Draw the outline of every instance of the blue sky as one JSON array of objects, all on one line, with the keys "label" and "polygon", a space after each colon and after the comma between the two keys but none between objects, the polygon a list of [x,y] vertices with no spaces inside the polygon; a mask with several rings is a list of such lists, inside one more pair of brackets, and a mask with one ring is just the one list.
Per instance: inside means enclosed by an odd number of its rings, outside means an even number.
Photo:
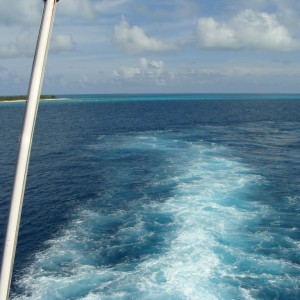
[{"label": "blue sky", "polygon": [[[52,94],[87,93],[196,92],[267,92],[300,93],[300,0],[155,0],[149,1],[133,0],[59,0],[54,30],[43,89],[43,93]],[[30,0],[8,1],[0,0],[0,94],[26,94],[30,75],[33,54],[43,6],[43,0]]]}]

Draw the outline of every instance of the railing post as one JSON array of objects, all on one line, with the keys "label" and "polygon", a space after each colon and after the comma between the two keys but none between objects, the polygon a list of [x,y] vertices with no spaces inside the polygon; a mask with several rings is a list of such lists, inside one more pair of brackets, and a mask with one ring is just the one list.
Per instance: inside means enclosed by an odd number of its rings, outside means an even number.
[{"label": "railing post", "polygon": [[9,296],[11,282],[15,255],[17,243],[19,228],[27,175],[33,135],[37,113],[40,96],[45,68],[49,46],[52,29],[55,16],[56,6],[58,0],[44,0],[44,9],[34,58],[30,82],[28,92],[28,97],[25,112],[21,137],[19,146],[19,150],[15,173],[14,183],[11,198],[11,203],[3,254],[0,278],[0,300],[7,300]]}]

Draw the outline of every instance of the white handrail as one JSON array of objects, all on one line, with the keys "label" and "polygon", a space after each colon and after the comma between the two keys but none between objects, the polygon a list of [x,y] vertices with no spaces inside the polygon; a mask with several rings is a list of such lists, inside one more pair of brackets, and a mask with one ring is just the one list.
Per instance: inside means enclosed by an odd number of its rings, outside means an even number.
[{"label": "white handrail", "polygon": [[0,300],[8,300],[13,269],[15,255],[18,236],[20,220],[22,208],[25,189],[27,173],[30,155],[33,135],[40,96],[50,40],[55,15],[57,0],[44,0],[44,9],[36,49],[32,70],[28,93],[28,98],[24,117],[23,126],[19,147],[19,151],[15,174],[14,182],[11,199],[11,203],[9,216],[3,254],[0,278]]}]

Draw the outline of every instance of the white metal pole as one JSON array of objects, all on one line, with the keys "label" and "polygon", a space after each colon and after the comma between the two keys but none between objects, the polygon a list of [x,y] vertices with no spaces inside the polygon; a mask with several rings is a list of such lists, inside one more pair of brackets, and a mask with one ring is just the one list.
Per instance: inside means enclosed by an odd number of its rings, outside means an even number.
[{"label": "white metal pole", "polygon": [[35,123],[38,107],[47,56],[56,7],[58,0],[44,0],[44,8],[34,60],[32,70],[30,83],[28,93],[28,98],[24,117],[23,126],[19,147],[19,151],[15,174],[14,182],[11,199],[11,203],[3,254],[0,278],[0,300],[8,300],[13,269],[15,255],[18,236],[20,220],[25,189],[27,173],[30,155],[32,141]]}]

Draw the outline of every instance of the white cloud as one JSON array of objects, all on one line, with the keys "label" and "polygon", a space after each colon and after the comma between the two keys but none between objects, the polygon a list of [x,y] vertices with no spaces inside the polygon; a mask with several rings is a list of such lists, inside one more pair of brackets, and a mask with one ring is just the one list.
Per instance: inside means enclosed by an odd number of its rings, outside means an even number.
[{"label": "white cloud", "polygon": [[129,67],[121,67],[119,71],[114,70],[113,73],[113,74],[114,79],[130,79],[135,77],[142,72],[141,71],[139,68]]},{"label": "white cloud", "polygon": [[258,50],[292,51],[299,49],[300,42],[292,38],[286,28],[279,23],[276,15],[261,12],[257,12],[250,10],[245,10],[239,14],[227,23],[221,23],[212,18],[201,18],[198,20],[197,37],[199,46],[205,48],[239,49],[246,49],[246,48]]},{"label": "white cloud", "polygon": [[41,17],[41,13],[43,5],[42,1],[30,0],[24,0],[12,1],[0,0],[0,23],[5,24],[32,24],[38,21]]},{"label": "white cloud", "polygon": [[122,49],[123,48],[128,54],[134,54],[141,53],[149,51],[156,52],[173,50],[175,49],[174,45],[168,44],[158,39],[152,37],[148,37],[145,33],[143,29],[137,26],[130,27],[124,17],[119,24],[115,26],[114,31],[114,36],[116,41]]},{"label": "white cloud", "polygon": [[50,51],[57,52],[67,51],[71,51],[75,50],[76,45],[73,39],[70,35],[60,34],[53,36],[53,38],[50,45]]},{"label": "white cloud", "polygon": [[163,61],[159,60],[161,61],[153,61],[148,64],[153,68],[157,70],[162,70],[164,65]]},{"label": "white cloud", "polygon": [[[36,41],[32,34],[32,32],[28,31],[23,31],[18,35],[16,42],[10,43],[9,44],[0,46],[0,58],[12,58],[28,56],[33,56],[36,45]],[[50,45],[50,52],[58,52],[71,51],[75,49],[75,43],[70,35],[59,34],[53,36]]]},{"label": "white cloud", "polygon": [[[42,0],[22,0],[14,1],[0,0],[0,23],[8,25],[26,25],[39,24],[42,16],[43,7],[44,5]],[[58,2],[57,11],[58,15],[61,15],[71,17],[78,17],[88,19],[93,19],[95,16],[95,5],[92,0],[64,0]]]},{"label": "white cloud", "polygon": [[116,70],[113,71],[113,78],[118,81],[134,80],[146,80],[154,82],[159,85],[165,85],[168,77],[170,77],[168,73],[164,69],[164,64],[162,60],[156,61],[149,61],[144,57],[140,59],[139,67],[121,67],[118,71]]}]

